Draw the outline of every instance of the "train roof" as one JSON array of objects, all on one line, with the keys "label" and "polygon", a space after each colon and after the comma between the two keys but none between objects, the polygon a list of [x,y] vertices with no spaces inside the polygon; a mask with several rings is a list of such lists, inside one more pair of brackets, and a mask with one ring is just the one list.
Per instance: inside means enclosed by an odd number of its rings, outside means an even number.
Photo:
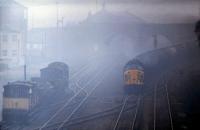
[{"label": "train roof", "polygon": [[59,69],[63,71],[68,71],[68,65],[63,62],[55,62],[51,63],[46,67],[42,69],[41,70],[41,71],[44,70],[51,68],[52,69]]},{"label": "train roof", "polygon": [[143,65],[140,61],[141,60],[135,59],[133,59],[129,61],[128,62],[125,66],[125,70],[127,68],[135,68],[143,70],[143,68],[144,70]]},{"label": "train roof", "polygon": [[52,62],[54,63],[50,63],[48,66],[48,67],[53,68],[58,68],[56,67],[64,68],[68,68],[68,65],[63,62]]},{"label": "train roof", "polygon": [[7,82],[9,83],[4,86],[5,87],[27,87],[32,88],[36,86],[37,85],[33,82],[27,81],[16,81],[14,82]]}]

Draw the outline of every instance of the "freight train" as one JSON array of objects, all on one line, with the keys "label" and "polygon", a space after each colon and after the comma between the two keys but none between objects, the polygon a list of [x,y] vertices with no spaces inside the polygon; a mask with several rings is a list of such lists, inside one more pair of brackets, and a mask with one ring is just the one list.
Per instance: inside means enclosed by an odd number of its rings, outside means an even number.
[{"label": "freight train", "polygon": [[36,78],[32,78],[32,81],[18,81],[10,83],[4,86],[3,99],[3,115],[2,113],[3,122],[10,123],[24,123],[22,124],[28,123],[28,114],[35,108],[43,101],[47,99],[49,100],[52,95],[55,95],[61,92],[66,92],[64,91],[68,88],[69,80],[68,82],[69,72],[68,66],[64,63],[60,62],[56,62],[49,64],[48,67],[47,67],[40,70],[40,77]]},{"label": "freight train", "polygon": [[124,90],[125,94],[136,94],[136,95],[141,93],[142,89],[142,88],[144,85],[144,68],[141,62],[137,59],[132,59],[134,60],[130,60],[124,67],[124,72],[123,70],[124,76]]}]

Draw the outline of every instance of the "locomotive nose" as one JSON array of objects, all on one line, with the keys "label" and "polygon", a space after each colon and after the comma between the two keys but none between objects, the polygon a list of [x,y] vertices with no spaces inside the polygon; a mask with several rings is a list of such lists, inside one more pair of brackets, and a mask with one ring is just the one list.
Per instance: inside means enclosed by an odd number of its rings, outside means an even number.
[{"label": "locomotive nose", "polygon": [[142,63],[138,60],[134,59],[130,61],[125,65],[124,70],[124,90],[125,94],[134,94],[136,95],[141,93],[141,90],[143,86],[144,82],[144,69]]}]

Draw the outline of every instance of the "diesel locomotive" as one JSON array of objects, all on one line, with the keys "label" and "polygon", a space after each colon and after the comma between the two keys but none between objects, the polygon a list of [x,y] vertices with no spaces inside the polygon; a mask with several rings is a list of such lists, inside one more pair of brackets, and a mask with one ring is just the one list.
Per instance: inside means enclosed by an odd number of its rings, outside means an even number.
[{"label": "diesel locomotive", "polygon": [[130,61],[124,66],[124,72],[123,70],[124,76],[124,90],[125,94],[137,94],[141,93],[143,85],[144,85],[144,68],[141,62],[137,59],[134,59]]},{"label": "diesel locomotive", "polygon": [[2,113],[3,121],[11,123],[16,122],[27,122],[27,115],[30,110],[36,105],[38,101],[37,90],[36,84],[32,83],[33,82],[29,82],[15,81],[17,82],[8,83],[8,84],[4,86],[3,99],[3,111]]}]

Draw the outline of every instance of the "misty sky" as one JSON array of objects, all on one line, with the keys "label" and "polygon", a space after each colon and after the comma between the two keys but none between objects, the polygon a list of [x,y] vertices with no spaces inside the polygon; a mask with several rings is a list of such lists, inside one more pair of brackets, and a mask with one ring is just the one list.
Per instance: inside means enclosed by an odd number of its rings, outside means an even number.
[{"label": "misty sky", "polygon": [[[200,0],[108,0],[106,6],[106,10],[117,14],[117,12],[129,12],[144,19],[145,21],[153,23],[180,23],[193,22],[199,18],[200,12],[199,10],[200,6]],[[79,23],[84,20],[87,16],[89,11],[90,12],[94,13],[101,10],[103,4],[103,0],[97,0],[99,1],[91,0],[58,0],[59,4],[58,3],[59,11],[59,16],[60,20],[63,16],[65,24]],[[29,28],[36,27],[49,27],[56,26],[56,0],[16,0],[28,7],[29,17]]]}]

